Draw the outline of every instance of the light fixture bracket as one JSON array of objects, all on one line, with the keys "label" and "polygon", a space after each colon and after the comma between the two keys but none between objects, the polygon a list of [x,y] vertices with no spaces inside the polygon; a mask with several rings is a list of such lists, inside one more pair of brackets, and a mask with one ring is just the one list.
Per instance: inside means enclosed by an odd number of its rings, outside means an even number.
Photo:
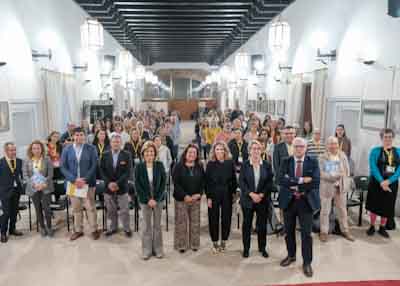
[{"label": "light fixture bracket", "polygon": [[73,70],[81,70],[86,72],[87,70],[88,72],[88,65],[87,63],[84,65],[73,65]]},{"label": "light fixture bracket", "polygon": [[323,59],[329,59],[331,61],[336,61],[337,57],[337,50],[333,50],[329,53],[322,53],[320,48],[319,50],[318,48],[317,53],[317,60],[326,65],[328,65],[328,62],[325,60]]},{"label": "light fixture bracket", "polygon": [[32,57],[34,61],[37,61],[38,58],[48,58],[49,61],[51,61],[52,57],[52,50],[50,49],[49,48],[47,53],[40,53],[36,50],[32,50]]}]

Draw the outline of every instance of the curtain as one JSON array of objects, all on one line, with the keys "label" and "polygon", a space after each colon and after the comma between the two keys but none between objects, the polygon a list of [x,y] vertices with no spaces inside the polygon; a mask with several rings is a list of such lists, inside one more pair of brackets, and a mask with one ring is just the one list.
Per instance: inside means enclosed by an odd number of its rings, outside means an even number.
[{"label": "curtain", "polygon": [[327,69],[323,69],[321,70],[317,70],[313,72],[313,76],[311,90],[311,109],[312,121],[314,128],[319,128],[321,132],[324,136],[325,129],[326,117],[325,118],[327,105],[326,87],[327,73]]},{"label": "curtain", "polygon": [[295,74],[292,79],[291,84],[289,88],[288,109],[288,114],[287,118],[288,124],[293,125],[298,124],[296,125],[300,125],[302,109],[303,109],[303,75],[301,74]]},{"label": "curtain", "polygon": [[52,71],[46,70],[42,70],[42,79],[44,98],[44,108],[47,133],[55,130],[60,132],[64,131],[68,122],[74,122],[75,124],[79,124],[80,116],[80,102],[78,99],[76,89],[76,82],[73,76]]}]

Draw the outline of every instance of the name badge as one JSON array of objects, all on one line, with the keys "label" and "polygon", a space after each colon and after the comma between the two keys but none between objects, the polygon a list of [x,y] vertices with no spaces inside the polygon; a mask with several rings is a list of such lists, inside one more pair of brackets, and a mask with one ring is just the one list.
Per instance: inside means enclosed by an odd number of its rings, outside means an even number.
[{"label": "name badge", "polygon": [[136,158],[135,157],[134,162],[135,164],[139,164],[140,163],[140,159]]},{"label": "name badge", "polygon": [[242,163],[243,162],[243,158],[241,157],[239,157],[238,160],[239,163]]},{"label": "name badge", "polygon": [[14,188],[17,188],[18,186],[16,180],[14,180],[13,185]]},{"label": "name badge", "polygon": [[389,173],[395,173],[395,167],[387,165],[386,168],[386,172]]}]

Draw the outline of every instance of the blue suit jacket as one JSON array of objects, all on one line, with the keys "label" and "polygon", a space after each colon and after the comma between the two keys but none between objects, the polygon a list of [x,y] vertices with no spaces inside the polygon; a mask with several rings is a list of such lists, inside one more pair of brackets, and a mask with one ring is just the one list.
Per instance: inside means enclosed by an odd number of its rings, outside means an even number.
[{"label": "blue suit jacket", "polygon": [[295,176],[295,160],[292,155],[284,160],[282,164],[280,169],[279,182],[280,187],[279,198],[279,207],[283,209],[287,209],[289,205],[293,198],[293,190],[289,188],[293,186],[298,186],[299,192],[303,192],[307,201],[309,205],[313,211],[320,209],[319,185],[320,183],[320,173],[318,161],[308,156],[305,156],[303,164],[303,177],[312,177],[312,182],[304,184],[299,184],[299,178]]},{"label": "blue suit jacket", "polygon": [[[98,158],[96,150],[93,145],[85,144],[82,147],[82,151],[81,158],[79,163],[80,169],[80,177],[84,178],[89,185],[89,187],[96,187],[96,171],[98,164]],[[65,177],[67,181],[74,183],[77,178],[78,163],[73,145],[72,144],[63,149],[61,160],[61,171]]]}]

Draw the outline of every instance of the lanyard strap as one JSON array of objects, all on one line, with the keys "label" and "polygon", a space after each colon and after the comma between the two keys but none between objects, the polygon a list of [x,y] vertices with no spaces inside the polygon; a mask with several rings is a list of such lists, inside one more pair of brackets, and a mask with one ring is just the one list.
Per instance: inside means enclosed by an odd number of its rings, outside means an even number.
[{"label": "lanyard strap", "polygon": [[394,157],[393,154],[393,150],[387,151],[388,150],[384,150],[384,151],[387,156],[389,165],[392,166],[393,166],[393,161]]},{"label": "lanyard strap", "polygon": [[242,157],[242,147],[243,143],[242,142],[238,143],[240,142],[236,142],[239,152],[239,157]]},{"label": "lanyard strap", "polygon": [[[15,159],[11,160],[10,161],[7,157],[6,160],[6,161],[10,170],[12,174],[14,174],[16,169],[16,164]],[[12,163],[13,161],[13,165]]]},{"label": "lanyard strap", "polygon": [[103,145],[105,144],[98,144],[100,158],[101,160],[104,150],[105,146]]}]

